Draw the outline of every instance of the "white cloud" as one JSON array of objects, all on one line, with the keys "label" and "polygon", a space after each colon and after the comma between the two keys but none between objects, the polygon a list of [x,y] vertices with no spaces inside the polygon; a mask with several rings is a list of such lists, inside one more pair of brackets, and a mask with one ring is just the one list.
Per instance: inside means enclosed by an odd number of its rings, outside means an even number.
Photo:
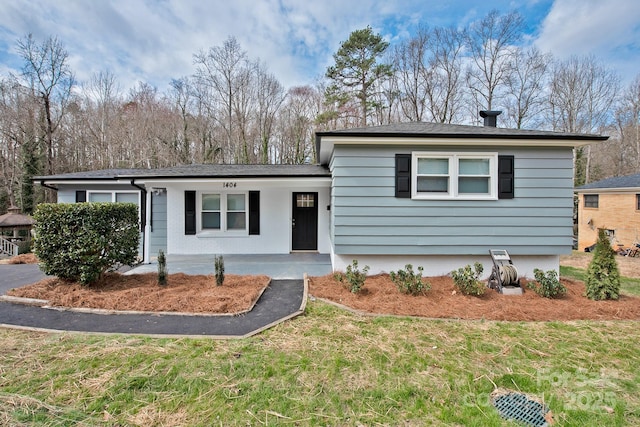
[{"label": "white cloud", "polygon": [[640,72],[638,61],[640,54],[640,2],[627,0],[556,0],[547,16],[543,21],[536,45],[543,50],[551,52],[560,59],[575,55],[588,55],[593,54],[621,73],[625,79],[630,79],[633,73]]}]

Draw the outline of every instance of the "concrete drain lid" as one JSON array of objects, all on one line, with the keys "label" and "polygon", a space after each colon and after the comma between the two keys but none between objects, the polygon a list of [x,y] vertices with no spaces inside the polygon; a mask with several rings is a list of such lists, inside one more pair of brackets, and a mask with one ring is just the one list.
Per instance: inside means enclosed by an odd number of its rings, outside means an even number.
[{"label": "concrete drain lid", "polygon": [[518,421],[534,427],[545,427],[549,425],[549,421],[553,424],[552,416],[547,407],[543,404],[526,396],[525,394],[508,391],[500,391],[496,390],[492,395],[492,402],[500,414],[503,418]]}]

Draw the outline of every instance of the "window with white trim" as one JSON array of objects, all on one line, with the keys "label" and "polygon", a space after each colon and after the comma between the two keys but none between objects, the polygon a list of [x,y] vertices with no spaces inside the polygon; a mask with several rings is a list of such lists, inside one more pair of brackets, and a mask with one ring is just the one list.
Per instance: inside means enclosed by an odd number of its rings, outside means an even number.
[{"label": "window with white trim", "polygon": [[497,199],[497,153],[448,153],[414,152],[412,156],[412,198],[417,199]]},{"label": "window with white trim", "polygon": [[246,193],[202,193],[200,196],[200,229],[203,231],[247,231],[247,207]]},{"label": "window with white trim", "polygon": [[87,191],[87,202],[123,202],[139,204],[139,192],[132,191],[132,192],[99,191],[98,191]]}]

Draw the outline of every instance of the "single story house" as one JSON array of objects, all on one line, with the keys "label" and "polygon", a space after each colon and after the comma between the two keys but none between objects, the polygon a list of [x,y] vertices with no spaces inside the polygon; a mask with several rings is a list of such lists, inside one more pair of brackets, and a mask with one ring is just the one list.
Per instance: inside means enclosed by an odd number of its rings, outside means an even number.
[{"label": "single story house", "polygon": [[141,205],[141,255],[149,263],[161,248],[170,254],[284,254],[305,250],[330,255],[334,270],[342,271],[355,260],[370,267],[370,274],[403,268],[407,263],[424,267],[427,275],[440,275],[470,263],[483,262],[487,276],[492,266],[488,249],[507,249],[521,274],[531,276],[534,268],[559,269],[559,255],[571,252],[573,207],[573,147],[607,139],[603,136],[495,128],[495,114],[483,127],[428,123],[408,123],[316,133],[318,165],[193,165],[154,169],[116,169],[37,177],[39,184],[56,189],[60,203],[103,201],[133,201]]},{"label": "single story house", "polygon": [[582,250],[593,245],[597,241],[599,229],[605,229],[615,249],[619,245],[629,248],[640,242],[640,174],[631,175],[609,178],[587,184],[575,189],[578,196],[578,249]]}]

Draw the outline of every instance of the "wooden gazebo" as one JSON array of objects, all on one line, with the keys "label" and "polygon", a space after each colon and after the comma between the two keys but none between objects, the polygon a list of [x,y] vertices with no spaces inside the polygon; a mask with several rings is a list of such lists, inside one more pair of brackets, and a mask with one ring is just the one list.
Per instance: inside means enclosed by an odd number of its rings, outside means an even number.
[{"label": "wooden gazebo", "polygon": [[[21,241],[27,241],[31,239],[31,230],[35,222],[33,218],[28,215],[22,214],[17,206],[10,206],[6,214],[0,216],[0,253],[5,253],[13,256],[18,255],[18,247],[17,243]],[[22,237],[20,231],[27,230]]]}]

